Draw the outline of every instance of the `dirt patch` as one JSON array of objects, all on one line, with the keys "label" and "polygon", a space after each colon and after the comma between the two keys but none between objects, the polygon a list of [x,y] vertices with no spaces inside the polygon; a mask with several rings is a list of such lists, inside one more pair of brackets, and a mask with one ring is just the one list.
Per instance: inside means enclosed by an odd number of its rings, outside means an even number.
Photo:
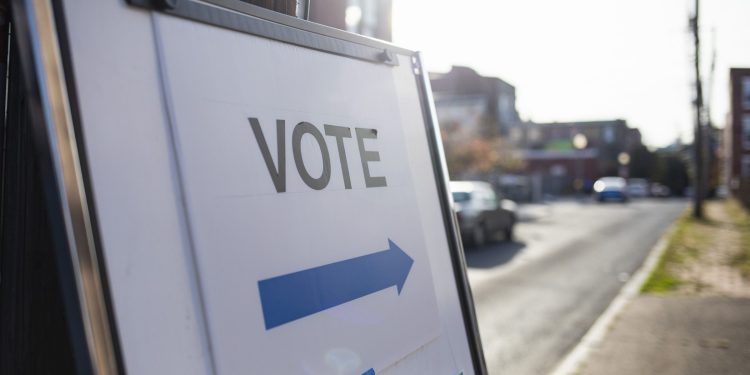
[{"label": "dirt patch", "polygon": [[682,238],[673,244],[678,255],[678,261],[666,265],[678,281],[675,290],[678,294],[737,297],[750,297],[750,279],[744,277],[741,271],[736,265],[736,260],[746,249],[747,244],[744,237],[747,229],[744,224],[731,212],[733,203],[728,201],[711,201],[704,204],[705,220],[697,220],[691,219],[682,232]]}]

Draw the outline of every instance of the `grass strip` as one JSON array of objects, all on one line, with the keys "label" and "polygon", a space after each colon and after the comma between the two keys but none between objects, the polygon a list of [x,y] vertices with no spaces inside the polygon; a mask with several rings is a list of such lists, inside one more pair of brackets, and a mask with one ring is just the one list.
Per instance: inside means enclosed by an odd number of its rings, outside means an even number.
[{"label": "grass strip", "polygon": [[[745,278],[750,278],[750,215],[734,198],[721,201],[707,201],[706,204],[725,212],[729,220],[723,219],[719,220],[712,218],[696,219],[691,216],[692,212],[689,208],[675,223],[675,229],[669,236],[666,249],[659,260],[658,264],[641,289],[641,293],[665,293],[673,291],[688,281],[681,280],[675,271],[683,264],[692,259],[699,258],[701,251],[710,251],[717,246],[739,246],[738,251],[731,261],[731,266],[737,268]],[[733,242],[729,244],[716,242],[718,230],[730,230],[740,234],[739,243]]]},{"label": "grass strip", "polygon": [[737,200],[732,200],[727,203],[727,211],[740,234],[740,250],[736,256],[732,259],[732,266],[738,268],[744,278],[750,278],[750,215],[746,210],[745,211]]},{"label": "grass strip", "polygon": [[692,218],[688,209],[678,219],[675,225],[675,229],[671,233],[667,241],[667,248],[661,256],[655,268],[644,285],[641,290],[642,293],[665,293],[674,290],[680,285],[680,281],[671,271],[672,265],[682,263],[684,256],[677,250],[680,248]]}]

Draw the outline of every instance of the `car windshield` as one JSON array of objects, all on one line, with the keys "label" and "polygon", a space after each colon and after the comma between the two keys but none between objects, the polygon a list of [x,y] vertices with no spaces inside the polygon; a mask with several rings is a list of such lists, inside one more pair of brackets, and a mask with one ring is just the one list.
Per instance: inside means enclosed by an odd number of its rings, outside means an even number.
[{"label": "car windshield", "polygon": [[615,177],[611,178],[602,178],[600,181],[607,187],[624,187],[625,185],[625,180],[621,178]]},{"label": "car windshield", "polygon": [[452,194],[454,202],[459,203],[469,201],[471,197],[471,193],[467,192],[453,192]]}]

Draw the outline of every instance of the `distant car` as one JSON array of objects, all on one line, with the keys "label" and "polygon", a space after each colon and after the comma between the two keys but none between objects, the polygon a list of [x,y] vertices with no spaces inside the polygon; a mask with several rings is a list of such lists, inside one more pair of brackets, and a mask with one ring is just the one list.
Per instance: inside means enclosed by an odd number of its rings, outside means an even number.
[{"label": "distant car", "polygon": [[603,177],[595,182],[593,186],[596,198],[600,202],[610,201],[611,200],[623,202],[627,202],[629,198],[627,191],[627,184],[625,179],[620,177]]},{"label": "distant car", "polygon": [[475,246],[482,246],[502,234],[505,240],[512,240],[514,226],[516,222],[516,215],[517,206],[515,202],[500,198],[489,183],[476,181],[451,181],[450,186],[462,238],[465,243]]},{"label": "distant car", "polygon": [[627,181],[627,192],[629,197],[638,198],[648,197],[650,193],[649,190],[649,183],[647,180],[640,178],[632,178]]},{"label": "distant car", "polygon": [[670,188],[666,186],[658,183],[654,183],[651,187],[651,195],[654,197],[669,197],[671,194]]},{"label": "distant car", "polygon": [[719,198],[727,198],[729,195],[729,190],[727,186],[725,185],[719,185],[716,190],[716,196]]}]

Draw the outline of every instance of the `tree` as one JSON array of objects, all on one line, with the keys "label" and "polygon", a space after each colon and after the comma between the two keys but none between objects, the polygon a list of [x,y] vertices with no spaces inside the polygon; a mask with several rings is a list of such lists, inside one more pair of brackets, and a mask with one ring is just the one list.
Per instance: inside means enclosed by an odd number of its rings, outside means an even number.
[{"label": "tree", "polygon": [[498,135],[485,132],[479,132],[485,134],[474,134],[468,135],[460,134],[460,126],[454,123],[443,125],[441,132],[450,178],[454,179],[486,177],[492,174],[522,171],[525,165],[512,145]]},{"label": "tree", "polygon": [[656,172],[657,166],[657,156],[644,145],[637,145],[630,152],[629,177],[636,178],[652,179]]},{"label": "tree", "polygon": [[690,184],[690,177],[688,173],[688,164],[677,154],[667,153],[657,154],[657,161],[654,176],[652,180],[668,187],[673,195],[683,195],[685,190]]}]

